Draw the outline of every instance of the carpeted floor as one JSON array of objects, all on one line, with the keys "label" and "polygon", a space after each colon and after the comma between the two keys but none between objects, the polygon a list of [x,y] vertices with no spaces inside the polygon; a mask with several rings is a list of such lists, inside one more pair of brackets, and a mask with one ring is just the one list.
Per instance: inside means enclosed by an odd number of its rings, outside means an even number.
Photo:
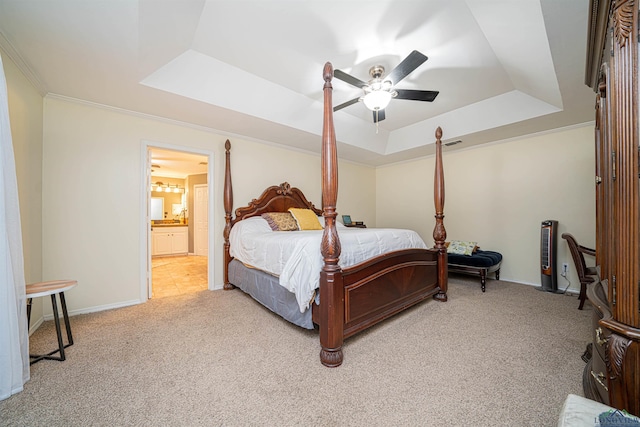
[{"label": "carpeted floor", "polygon": [[[159,298],[137,306],[71,317],[75,345],[68,348],[66,362],[42,361],[32,366],[30,379],[24,391],[0,403],[0,424],[4,426],[204,426],[274,425],[285,426],[555,426],[563,401],[569,393],[583,395],[581,381],[584,363],[580,358],[590,337],[591,304],[579,312],[577,297],[542,292],[528,286],[489,279],[486,293],[481,293],[478,279],[464,276],[451,277],[448,303],[428,301],[345,341],[343,366],[329,369],[320,365],[318,332],[303,330],[280,319],[239,291],[205,291],[169,298]],[[31,350],[38,352],[56,347],[52,322],[46,322],[31,337]]]}]

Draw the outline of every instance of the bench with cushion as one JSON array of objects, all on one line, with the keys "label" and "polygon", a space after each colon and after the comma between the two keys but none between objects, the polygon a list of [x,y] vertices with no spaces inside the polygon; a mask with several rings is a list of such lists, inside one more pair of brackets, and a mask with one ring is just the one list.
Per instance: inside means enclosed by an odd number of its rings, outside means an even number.
[{"label": "bench with cushion", "polygon": [[499,280],[500,267],[502,259],[502,255],[497,252],[477,249],[469,255],[448,252],[448,268],[450,272],[478,275],[480,276],[482,293],[486,291],[486,278],[488,273],[495,273],[496,280]]}]

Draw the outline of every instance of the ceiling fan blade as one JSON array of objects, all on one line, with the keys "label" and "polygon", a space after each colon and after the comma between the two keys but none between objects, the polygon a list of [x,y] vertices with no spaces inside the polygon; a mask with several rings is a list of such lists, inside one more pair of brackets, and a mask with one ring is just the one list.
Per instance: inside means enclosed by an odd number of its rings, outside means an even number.
[{"label": "ceiling fan blade", "polygon": [[333,108],[333,110],[334,112],[349,106],[358,102],[360,98],[361,97],[357,97],[341,104]]},{"label": "ceiling fan blade", "polygon": [[354,86],[359,88],[363,88],[363,87],[368,85],[367,83],[356,78],[338,69],[334,69],[334,77]]},{"label": "ceiling fan blade", "polygon": [[416,50],[414,50],[397,66],[388,74],[387,78],[395,85],[403,79],[428,59],[429,58]]},{"label": "ceiling fan blade", "polygon": [[414,90],[396,89],[397,94],[396,99],[400,99],[421,101],[425,101],[432,102],[436,98],[440,91],[432,91]]},{"label": "ceiling fan blade", "polygon": [[385,110],[383,109],[379,109],[381,110],[373,111],[373,119],[374,123],[380,122],[381,121],[385,119]]}]

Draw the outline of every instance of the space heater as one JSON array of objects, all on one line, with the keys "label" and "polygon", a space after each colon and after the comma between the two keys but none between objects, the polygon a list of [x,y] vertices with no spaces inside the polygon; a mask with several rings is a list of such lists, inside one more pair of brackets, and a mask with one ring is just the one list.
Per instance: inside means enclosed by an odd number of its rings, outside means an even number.
[{"label": "space heater", "polygon": [[557,278],[556,258],[557,246],[557,228],[558,222],[554,220],[546,220],[541,223],[541,281],[542,284],[541,289],[542,291],[558,293]]}]

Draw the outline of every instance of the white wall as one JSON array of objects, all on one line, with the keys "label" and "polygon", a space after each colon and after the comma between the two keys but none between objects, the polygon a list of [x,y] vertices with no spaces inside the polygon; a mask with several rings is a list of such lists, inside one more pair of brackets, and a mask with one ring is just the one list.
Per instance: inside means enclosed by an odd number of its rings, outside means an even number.
[{"label": "white wall", "polygon": [[[444,222],[447,232],[447,240],[476,240],[482,249],[500,251],[504,258],[501,271],[502,279],[540,286],[540,224],[545,219],[558,219],[558,269],[563,262],[569,262],[571,289],[579,291],[579,283],[566,242],[559,236],[564,232],[571,232],[582,245],[593,247],[595,243],[595,202],[593,125],[578,127],[481,147],[449,152],[444,146],[445,195]],[[434,157],[430,157],[376,169],[376,210],[378,226],[392,226],[412,228],[418,231],[426,241],[433,243],[432,233],[434,225],[433,186]],[[569,283],[558,275],[558,287],[563,290]]]},{"label": "white wall", "polygon": [[[68,293],[67,298],[70,312],[84,312],[140,302],[141,272],[141,213],[143,160],[141,147],[144,141],[213,152],[214,158],[214,210],[215,256],[213,261],[215,286],[222,287],[222,252],[224,219],[223,196],[224,168],[224,143],[227,137],[207,131],[125,112],[54,97],[46,97],[44,105],[43,189],[43,276],[50,278],[70,278],[78,280],[79,286]],[[232,173],[234,192],[234,210],[260,195],[267,186],[287,182],[301,189],[316,206],[321,206],[320,156],[271,145],[230,137]],[[353,215],[373,222],[375,209],[375,169],[350,163],[341,163],[340,168],[340,189],[338,207]]]},{"label": "white wall", "polygon": [[25,278],[27,283],[41,281],[41,238],[42,222],[41,217],[42,175],[41,171],[42,157],[42,118],[43,100],[39,93],[23,75],[9,58],[3,55],[2,59],[7,83],[11,129],[16,167],[21,213],[22,232],[25,257]]},{"label": "white wall", "polygon": [[[11,129],[18,186],[26,284],[42,281],[42,128],[42,121],[43,99],[37,90],[24,76],[19,70],[14,62],[5,54],[2,58],[7,85]],[[37,326],[42,321],[42,298],[33,301],[31,327]]]}]

